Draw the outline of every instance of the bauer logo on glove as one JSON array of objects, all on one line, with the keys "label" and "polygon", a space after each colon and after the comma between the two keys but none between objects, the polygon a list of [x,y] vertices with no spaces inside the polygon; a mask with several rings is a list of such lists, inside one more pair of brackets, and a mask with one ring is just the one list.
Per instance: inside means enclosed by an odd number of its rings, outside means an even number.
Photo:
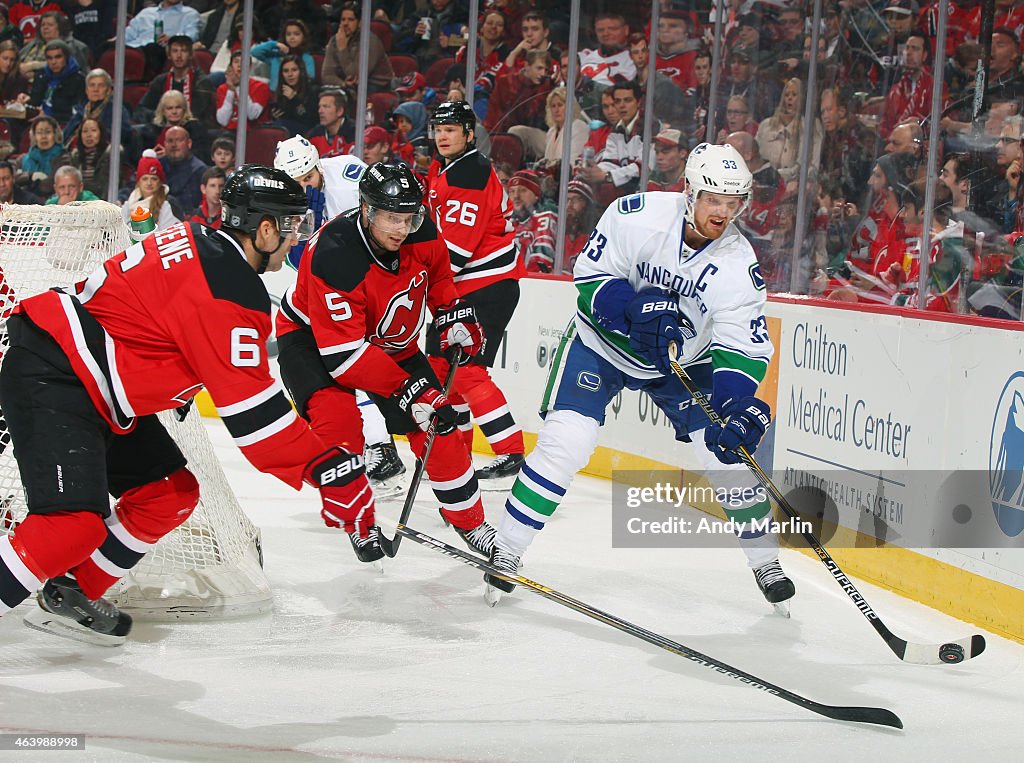
[{"label": "bauer logo on glove", "polygon": [[441,352],[446,355],[454,348],[460,348],[464,351],[460,364],[464,364],[483,350],[485,339],[482,328],[477,320],[475,309],[471,303],[459,301],[453,304],[439,308],[434,318],[434,327],[438,331]]}]

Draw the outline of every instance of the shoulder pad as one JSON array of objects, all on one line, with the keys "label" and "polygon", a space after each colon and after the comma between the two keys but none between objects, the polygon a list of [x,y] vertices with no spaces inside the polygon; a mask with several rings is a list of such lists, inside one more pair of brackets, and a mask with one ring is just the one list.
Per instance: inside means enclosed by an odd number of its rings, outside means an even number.
[{"label": "shoulder pad", "polygon": [[336,217],[321,229],[312,256],[310,267],[312,274],[338,290],[347,292],[352,291],[363,281],[371,263],[371,256],[359,230],[357,220],[358,210],[352,210]]},{"label": "shoulder pad", "polygon": [[492,166],[489,159],[478,151],[454,163],[445,173],[449,186],[474,190],[483,190],[488,184],[492,171]]},{"label": "shoulder pad", "polygon": [[270,315],[271,303],[267,290],[260,277],[232,244],[222,237],[230,234],[219,234],[212,229],[198,223],[186,223],[191,230],[199,260],[212,296],[216,299],[226,300],[249,309]]},{"label": "shoulder pad", "polygon": [[407,237],[403,245],[410,244],[414,244],[432,241],[440,238],[437,228],[430,217],[429,213],[425,213],[423,222],[419,230]]}]

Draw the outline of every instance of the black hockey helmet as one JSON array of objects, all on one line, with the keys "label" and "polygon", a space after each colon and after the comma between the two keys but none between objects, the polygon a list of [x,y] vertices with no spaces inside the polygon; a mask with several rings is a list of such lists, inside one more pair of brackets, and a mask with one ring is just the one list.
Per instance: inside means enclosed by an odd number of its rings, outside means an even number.
[{"label": "black hockey helmet", "polygon": [[[476,115],[468,103],[464,101],[447,101],[440,104],[431,116],[429,121],[431,128],[437,125],[462,125],[468,138],[469,130],[475,130],[476,124]],[[429,137],[433,138],[433,130],[431,129]]]},{"label": "black hockey helmet", "polygon": [[312,225],[305,226],[308,209],[307,196],[301,185],[283,171],[256,164],[246,164],[239,168],[229,177],[222,192],[222,227],[236,230],[254,236],[262,218],[277,217],[282,234],[296,232],[302,241],[312,233]]},{"label": "black hockey helmet", "polygon": [[422,205],[423,189],[411,169],[406,164],[387,164],[383,162],[377,162],[369,167],[364,173],[359,183],[359,193],[361,201],[373,208],[400,213],[416,213],[421,211]]}]

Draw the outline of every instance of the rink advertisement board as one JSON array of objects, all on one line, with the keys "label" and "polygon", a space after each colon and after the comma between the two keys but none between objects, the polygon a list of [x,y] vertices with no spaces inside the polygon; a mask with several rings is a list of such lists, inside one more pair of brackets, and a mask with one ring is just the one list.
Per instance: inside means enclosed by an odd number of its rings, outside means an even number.
[{"label": "rink advertisement board", "polygon": [[[993,622],[983,611],[965,609],[963,589],[976,586],[978,575],[993,586],[983,597],[1007,605],[1024,587],[1024,406],[1024,333],[992,322],[922,319],[911,312],[846,309],[808,300],[772,298],[767,311],[776,354],[759,394],[772,405],[774,422],[756,455],[806,516],[817,514],[817,531],[850,571],[950,612],[1024,639],[1024,626]],[[521,300],[493,372],[526,432],[540,430],[539,408],[552,359],[575,307],[575,290],[564,280],[524,279]],[[647,397],[627,390],[612,402],[589,472],[608,477],[615,470],[698,469],[692,446],[675,441],[671,425]],[[860,550],[888,549],[884,558]]]}]

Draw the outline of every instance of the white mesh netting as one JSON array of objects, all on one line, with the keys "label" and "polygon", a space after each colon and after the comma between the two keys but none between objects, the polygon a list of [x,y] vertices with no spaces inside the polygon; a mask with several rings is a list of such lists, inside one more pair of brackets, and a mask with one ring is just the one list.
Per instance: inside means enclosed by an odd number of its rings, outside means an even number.
[{"label": "white mesh netting", "polygon": [[[185,455],[201,487],[201,502],[189,520],[162,540],[125,579],[109,591],[106,597],[139,618],[163,620],[236,616],[268,611],[272,597],[262,566],[258,530],[243,513],[217,459],[197,411],[192,411],[182,424],[170,412],[159,416]],[[2,327],[18,300],[54,286],[67,286],[83,279],[107,258],[124,250],[132,243],[118,207],[106,202],[93,201],[63,206],[0,205],[0,353],[8,347],[6,331]],[[25,514],[24,494],[4,421],[0,423],[0,532],[8,532]]]}]

